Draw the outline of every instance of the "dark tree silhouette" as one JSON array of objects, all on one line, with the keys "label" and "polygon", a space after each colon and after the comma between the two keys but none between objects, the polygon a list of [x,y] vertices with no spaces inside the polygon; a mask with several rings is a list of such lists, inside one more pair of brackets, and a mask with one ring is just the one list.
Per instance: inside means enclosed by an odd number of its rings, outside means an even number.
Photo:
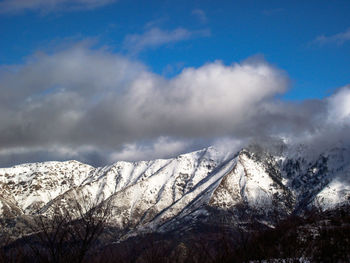
[{"label": "dark tree silhouette", "polygon": [[70,200],[68,205],[63,205],[59,202],[55,203],[50,209],[50,215],[45,216],[41,215],[36,216],[29,225],[32,233],[24,238],[25,242],[31,250],[36,262],[52,262],[56,263],[67,262],[79,263],[83,262],[86,256],[92,247],[96,246],[99,238],[105,228],[107,222],[110,217],[110,203],[108,200],[96,205],[86,198],[78,198]]}]

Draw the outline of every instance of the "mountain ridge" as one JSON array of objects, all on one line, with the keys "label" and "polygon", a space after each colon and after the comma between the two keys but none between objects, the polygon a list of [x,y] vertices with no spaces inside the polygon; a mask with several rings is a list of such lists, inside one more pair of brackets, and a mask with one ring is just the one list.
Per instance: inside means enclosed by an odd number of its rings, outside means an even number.
[{"label": "mountain ridge", "polygon": [[229,213],[231,217],[230,221],[237,225],[251,221],[261,222],[272,227],[278,220],[294,213],[301,213],[314,207],[326,210],[348,202],[350,198],[349,174],[350,168],[348,149],[333,149],[320,155],[313,161],[299,151],[292,155],[290,149],[282,151],[282,154],[273,154],[261,147],[251,146],[234,153],[229,151],[220,153],[214,146],[190,153],[180,155],[175,158],[133,162],[120,161],[108,166],[95,168],[77,161],[35,163],[19,165],[8,168],[0,168],[0,218],[16,218],[43,215],[49,216],[55,206],[69,205],[70,200],[75,199],[82,203],[89,199],[92,204],[97,205],[108,201],[111,205],[111,217],[108,223],[112,226],[125,230],[124,237],[145,232],[165,232],[193,226],[199,222],[216,225],[215,213]]}]

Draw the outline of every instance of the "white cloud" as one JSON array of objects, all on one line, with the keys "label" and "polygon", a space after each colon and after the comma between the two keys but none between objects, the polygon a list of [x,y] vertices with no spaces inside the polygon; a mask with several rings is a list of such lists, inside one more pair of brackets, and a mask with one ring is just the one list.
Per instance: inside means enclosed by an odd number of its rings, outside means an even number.
[{"label": "white cloud", "polygon": [[[262,60],[251,60],[226,66],[218,61],[196,68],[187,68],[170,80],[149,71],[142,64],[103,50],[91,49],[85,45],[77,45],[51,54],[37,53],[24,64],[0,70],[0,87],[2,96],[0,98],[0,145],[11,154],[7,156],[15,156],[16,149],[23,149],[17,153],[28,157],[30,151],[35,152],[42,158],[44,148],[51,153],[58,150],[57,145],[62,149],[78,150],[80,159],[108,159],[107,153],[122,158],[130,158],[138,152],[148,153],[157,152],[157,156],[180,151],[184,144],[198,138],[210,138],[230,134],[254,116],[263,102],[286,90],[288,80],[284,73]],[[145,141],[153,141],[154,146],[146,146]]]},{"label": "white cloud", "polygon": [[205,23],[206,23],[208,19],[207,18],[206,13],[201,9],[196,9],[192,11],[192,14],[196,16],[199,20],[200,22]]},{"label": "white cloud", "polygon": [[276,95],[285,92],[288,87],[288,78],[284,72],[272,66],[262,59],[249,59],[240,63],[225,65],[219,61],[209,63],[197,68],[185,68],[182,72],[170,79],[165,78],[148,70],[144,64],[104,50],[93,49],[86,45],[78,44],[51,54],[39,53],[33,55],[25,64],[0,68],[0,133],[0,166],[19,162],[47,160],[76,159],[93,164],[104,164],[119,159],[130,160],[168,157],[186,151],[194,150],[212,144],[233,146],[234,150],[243,143],[253,141],[268,142],[271,137],[282,137],[298,141],[315,140],[319,145],[327,143],[332,144],[335,140],[342,139],[350,143],[349,121],[350,87],[346,86],[330,97],[323,100],[311,100],[300,102],[286,102],[276,99]]},{"label": "white cloud", "polygon": [[333,44],[341,45],[348,41],[350,41],[350,28],[345,31],[334,35],[328,36],[322,35],[317,37],[313,42],[321,45],[326,44],[330,44],[335,43]]},{"label": "white cloud", "polygon": [[124,49],[128,50],[132,52],[137,53],[145,49],[150,48],[158,47],[166,44],[179,42],[182,41],[197,37],[206,37],[210,35],[210,33],[208,30],[192,31],[183,28],[179,28],[169,31],[154,27],[146,31],[141,34],[133,34],[127,35],[123,43]]},{"label": "white cloud", "polygon": [[62,11],[69,10],[91,9],[106,5],[114,2],[117,0],[5,0],[0,3],[0,13],[17,13],[28,10],[44,12],[45,13],[58,10]]},{"label": "white cloud", "polygon": [[340,89],[333,95],[327,99],[328,105],[328,109],[329,113],[328,118],[330,122],[335,122],[346,123],[350,124],[350,85],[349,85]]},{"label": "white cloud", "polygon": [[128,144],[124,145],[121,151],[112,153],[109,158],[109,162],[115,162],[119,160],[133,161],[138,160],[150,160],[158,158],[163,158],[174,157],[176,154],[183,153],[189,145],[183,140],[176,140],[166,137],[161,136],[152,142],[146,145],[135,143]]},{"label": "white cloud", "polygon": [[[130,92],[125,100],[135,106],[128,111],[132,120],[134,116],[138,116],[139,109],[148,114],[146,118],[133,120],[138,123],[147,122],[156,123],[162,120],[168,124],[163,127],[169,132],[179,130],[183,131],[182,134],[201,134],[226,131],[253,115],[260,102],[286,90],[287,84],[287,78],[283,73],[263,61],[254,63],[246,62],[226,66],[219,61],[207,64],[199,68],[186,68],[179,75],[168,81],[162,80],[157,76],[146,74],[142,76],[131,85]],[[225,123],[221,120],[230,120]]]}]

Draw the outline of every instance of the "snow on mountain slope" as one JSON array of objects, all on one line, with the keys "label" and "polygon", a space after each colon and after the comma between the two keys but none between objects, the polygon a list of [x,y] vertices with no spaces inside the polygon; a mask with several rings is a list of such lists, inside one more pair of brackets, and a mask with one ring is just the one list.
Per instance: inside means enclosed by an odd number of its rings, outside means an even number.
[{"label": "snow on mountain slope", "polygon": [[87,175],[95,169],[91,166],[74,161],[68,161],[66,162],[53,162],[26,164],[15,166],[11,168],[6,168],[0,169],[0,186],[1,184],[0,196],[6,200],[11,200],[22,211],[27,214],[34,212],[49,201],[64,193],[71,188],[80,185]]},{"label": "snow on mountain slope", "polygon": [[295,198],[289,189],[285,186],[275,161],[271,156],[264,156],[265,160],[258,160],[256,154],[250,152],[246,150],[242,150],[237,158],[237,163],[233,170],[225,176],[218,188],[215,191],[210,201],[210,205],[225,208],[230,208],[236,205],[244,204],[247,207],[255,210],[255,213],[265,213],[277,211],[284,214],[291,214],[295,200]]},{"label": "snow on mountain slope", "polygon": [[[112,215],[109,223],[123,229],[142,231],[167,231],[189,220],[193,222],[209,216],[212,211],[240,211],[264,222],[274,222],[276,218],[299,212],[313,205],[321,205],[325,210],[350,200],[350,166],[348,149],[334,149],[312,159],[308,158],[302,150],[294,151],[288,150],[278,154],[271,154],[264,150],[252,147],[233,154],[220,152],[212,147],[182,155],[172,159],[161,159],[152,161],[126,162],[121,161],[109,166],[96,168],[75,161],[26,164],[0,169],[0,217],[14,217],[24,215],[49,214],[54,205],[67,205],[73,197],[80,202],[89,201],[96,205],[106,201],[110,202]],[[236,216],[237,221],[242,220]]]},{"label": "snow on mountain slope", "polygon": [[281,168],[282,174],[287,180],[286,186],[293,191],[297,199],[297,205],[296,210],[302,210],[308,207],[317,206],[322,209],[330,209],[343,203],[349,202],[350,198],[350,149],[341,147],[336,147],[317,156],[310,156],[308,147],[301,148],[299,147],[298,151],[294,151],[294,153],[288,152],[288,158],[285,158]]},{"label": "snow on mountain slope", "polygon": [[[186,214],[187,206],[197,198],[200,198],[201,202],[196,205],[199,206],[208,200],[221,179],[228,171],[232,169],[235,162],[234,158],[228,159],[213,148],[212,147],[203,150],[187,154],[181,155],[173,159],[131,163],[123,162],[118,162],[111,166],[103,168],[99,168],[88,176],[79,187],[79,191],[85,193],[89,196],[88,198],[96,203],[109,199],[112,205],[112,218],[111,223],[122,228],[133,228],[138,226],[153,229],[170,219],[182,214]],[[65,199],[64,195],[71,195],[70,191],[67,192],[61,196],[58,202]]]}]

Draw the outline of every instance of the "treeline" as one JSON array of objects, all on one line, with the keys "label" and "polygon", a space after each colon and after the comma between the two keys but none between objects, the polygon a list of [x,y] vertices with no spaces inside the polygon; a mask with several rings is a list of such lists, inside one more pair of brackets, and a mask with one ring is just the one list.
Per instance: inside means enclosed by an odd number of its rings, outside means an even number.
[{"label": "treeline", "polygon": [[138,237],[120,244],[106,247],[92,262],[165,262],[211,263],[216,262],[298,262],[302,259],[308,262],[350,262],[350,207],[342,207],[334,210],[325,212],[315,211],[310,211],[303,216],[291,216],[279,223],[275,228],[271,228],[260,231],[239,228],[233,229],[225,227],[211,226],[203,226],[195,231],[185,233],[181,236],[175,235],[149,235]]},{"label": "treeline", "polygon": [[87,198],[83,197],[78,198],[70,198],[66,204],[59,201],[48,210],[46,215],[38,215],[30,217],[26,220],[25,226],[22,230],[21,237],[13,241],[13,237],[8,234],[0,232],[0,263],[11,262],[23,262],[44,263],[48,262],[57,263],[80,263],[89,261],[88,256],[94,249],[103,245],[99,241],[106,228],[108,219],[110,218],[110,203],[106,202],[96,205]]},{"label": "treeline", "polygon": [[82,218],[78,220],[67,217],[68,210],[64,214],[58,212],[54,222],[40,217],[32,226],[36,234],[21,239],[1,247],[0,262],[82,262],[91,263],[104,262],[108,263],[117,262],[178,262],[198,263],[215,262],[283,262],[298,262],[302,258],[311,262],[350,262],[350,206],[344,206],[328,212],[311,211],[302,216],[291,216],[281,222],[274,228],[268,228],[259,231],[245,228],[230,228],[226,226],[200,225],[192,231],[143,235],[131,238],[123,242],[110,244],[110,240],[107,233],[111,231],[107,226],[108,209],[92,210],[87,216],[81,211]]}]

